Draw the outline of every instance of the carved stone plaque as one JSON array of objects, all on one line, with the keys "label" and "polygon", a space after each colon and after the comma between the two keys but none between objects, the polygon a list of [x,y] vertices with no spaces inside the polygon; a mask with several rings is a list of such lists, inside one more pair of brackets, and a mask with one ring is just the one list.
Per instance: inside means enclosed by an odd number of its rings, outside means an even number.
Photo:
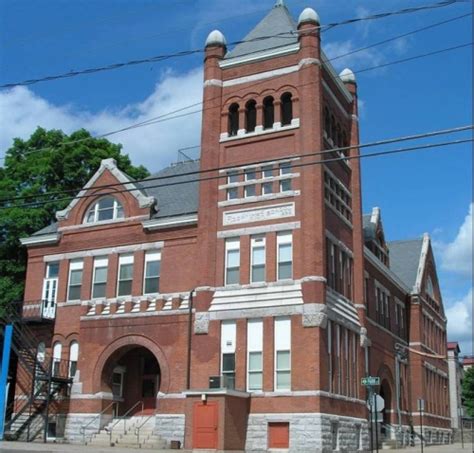
[{"label": "carved stone plaque", "polygon": [[262,207],[247,210],[231,211],[224,212],[223,217],[223,225],[230,225],[257,222],[276,219],[288,217],[293,217],[295,214],[295,207],[294,203],[290,203],[286,204],[282,204]]}]

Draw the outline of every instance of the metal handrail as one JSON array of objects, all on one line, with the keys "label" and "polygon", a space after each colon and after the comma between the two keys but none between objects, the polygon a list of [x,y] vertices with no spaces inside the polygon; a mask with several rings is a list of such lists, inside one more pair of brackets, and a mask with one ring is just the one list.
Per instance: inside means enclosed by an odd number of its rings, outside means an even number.
[{"label": "metal handrail", "polygon": [[112,435],[114,427],[123,419],[124,421],[124,435],[126,432],[126,419],[127,417],[136,407],[141,406],[141,410],[142,412],[144,408],[144,404],[143,401],[137,401],[126,413],[119,417],[118,418],[116,422],[110,427],[110,429],[105,428],[109,433],[110,440],[110,444],[112,444]]},{"label": "metal handrail", "polygon": [[[90,424],[91,424],[98,418],[99,418],[112,407],[118,403],[115,400],[111,403],[97,415],[91,420],[86,424],[81,426],[80,431],[82,433],[83,437],[83,442],[85,445],[85,441],[86,433],[85,435],[86,429]],[[99,430],[96,432],[100,432],[100,422],[99,425]]]},{"label": "metal handrail", "polygon": [[155,414],[151,414],[153,415],[148,416],[139,426],[135,428],[135,432],[137,439],[137,445],[140,445],[140,440],[139,442],[140,436],[140,431],[143,426],[152,418],[155,417]]}]

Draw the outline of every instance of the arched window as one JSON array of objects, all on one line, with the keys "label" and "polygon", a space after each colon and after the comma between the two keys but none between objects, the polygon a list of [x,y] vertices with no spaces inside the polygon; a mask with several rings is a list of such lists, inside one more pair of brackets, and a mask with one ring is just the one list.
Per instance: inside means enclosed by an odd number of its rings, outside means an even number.
[{"label": "arched window", "polygon": [[256,101],[254,100],[249,100],[246,105],[246,122],[245,129],[246,127],[246,132],[254,132],[256,125]]},{"label": "arched window", "polygon": [[237,103],[233,103],[229,108],[228,121],[228,132],[229,136],[236,136],[239,129],[239,106]]},{"label": "arched window", "polygon": [[281,97],[281,121],[282,125],[290,125],[293,118],[292,103],[292,94],[288,92],[285,92]]},{"label": "arched window", "polygon": [[77,341],[73,341],[70,343],[69,354],[69,362],[70,360],[69,369],[69,375],[70,377],[74,377],[76,373],[77,369],[77,365],[79,353],[79,344]]},{"label": "arched window", "polygon": [[341,128],[339,124],[337,124],[336,131],[336,146],[338,147],[342,147],[342,133]]},{"label": "arched window", "polygon": [[263,100],[263,125],[264,129],[269,129],[273,128],[274,118],[274,101],[273,97],[269,96]]},{"label": "arched window", "polygon": [[[347,140],[347,135],[345,131],[343,131],[342,134],[342,146],[344,147],[348,147],[349,145],[348,138]],[[343,149],[343,153],[346,157],[347,156],[350,154],[350,150],[349,149],[345,149],[344,151]]]},{"label": "arched window", "polygon": [[60,373],[60,367],[62,352],[62,344],[59,342],[55,342],[53,346],[53,375],[58,376]]},{"label": "arched window", "polygon": [[327,107],[325,107],[324,110],[324,129],[326,132],[327,137],[330,137],[331,130],[330,127],[330,116],[329,111]]},{"label": "arched window", "polygon": [[335,145],[337,137],[336,128],[336,123],[335,118],[332,114],[331,117],[331,124],[330,137]]},{"label": "arched window", "polygon": [[85,223],[94,223],[96,222],[124,218],[124,211],[122,205],[113,197],[108,196],[100,199],[95,203],[91,206],[87,212],[85,219]]},{"label": "arched window", "polygon": [[426,287],[425,290],[428,295],[429,296],[434,300],[436,300],[435,294],[434,287],[431,277],[429,276],[426,283]]}]

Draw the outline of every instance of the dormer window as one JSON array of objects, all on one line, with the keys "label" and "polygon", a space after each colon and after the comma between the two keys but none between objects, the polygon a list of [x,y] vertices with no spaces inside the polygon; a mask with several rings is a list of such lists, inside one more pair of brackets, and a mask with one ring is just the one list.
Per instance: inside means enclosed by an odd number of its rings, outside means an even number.
[{"label": "dormer window", "polygon": [[122,205],[113,197],[103,197],[91,206],[87,212],[85,219],[85,223],[94,223],[102,221],[112,220],[124,218],[124,211]]}]

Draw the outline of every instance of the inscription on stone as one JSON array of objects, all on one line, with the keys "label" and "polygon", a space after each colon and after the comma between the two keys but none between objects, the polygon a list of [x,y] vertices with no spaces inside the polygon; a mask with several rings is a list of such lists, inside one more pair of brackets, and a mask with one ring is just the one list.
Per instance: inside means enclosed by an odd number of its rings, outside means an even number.
[{"label": "inscription on stone", "polygon": [[223,225],[231,225],[256,222],[276,219],[280,218],[291,217],[295,215],[295,206],[293,202],[288,204],[280,205],[276,205],[248,210],[232,211],[224,212],[223,217]]}]

